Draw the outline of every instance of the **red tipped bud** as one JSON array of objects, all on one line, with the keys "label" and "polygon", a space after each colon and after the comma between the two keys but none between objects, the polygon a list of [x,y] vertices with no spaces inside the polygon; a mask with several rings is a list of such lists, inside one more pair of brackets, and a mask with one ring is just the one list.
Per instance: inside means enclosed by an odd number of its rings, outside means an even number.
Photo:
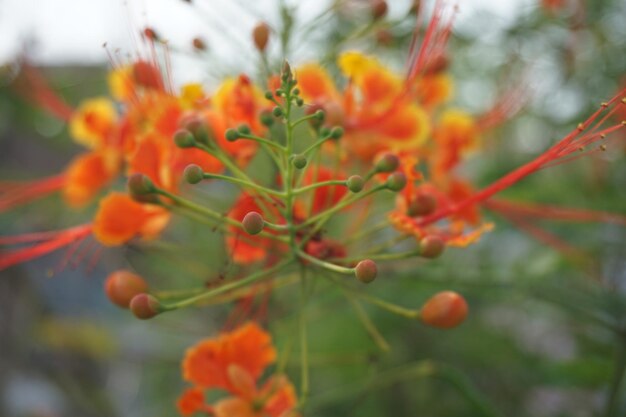
[{"label": "red tipped bud", "polygon": [[245,215],[242,221],[242,225],[244,229],[247,233],[251,235],[255,235],[259,233],[263,230],[264,226],[264,221],[262,216],[257,212],[251,211]]},{"label": "red tipped bud", "polygon": [[269,39],[270,32],[270,28],[268,24],[264,22],[260,22],[254,27],[252,35],[254,44],[257,49],[262,52],[266,49]]},{"label": "red tipped bud", "polygon": [[138,318],[143,320],[152,318],[162,312],[162,307],[160,303],[156,298],[151,295],[144,293],[140,293],[132,298],[130,302],[130,309],[134,315]]},{"label": "red tipped bud", "polygon": [[400,191],[407,185],[407,180],[406,176],[403,172],[397,171],[392,174],[387,178],[386,185],[389,190],[396,192]]},{"label": "red tipped bud", "polygon": [[377,266],[375,262],[369,259],[367,259],[359,262],[356,266],[354,270],[356,278],[360,281],[364,283],[370,283],[376,278],[377,274]]},{"label": "red tipped bud", "polygon": [[422,307],[420,317],[423,323],[434,327],[446,329],[458,326],[464,321],[468,313],[468,306],[464,298],[458,293],[451,291],[444,291],[436,294],[427,301]]},{"label": "red tipped bud", "polygon": [[[194,147],[196,143],[194,136],[189,130],[183,129],[179,129],[174,135],[173,139],[177,147],[182,148],[187,148]],[[193,122],[188,124],[192,125]]]},{"label": "red tipped bud", "polygon": [[384,0],[371,0],[370,4],[371,10],[372,18],[376,20],[381,18],[383,17],[387,14],[388,8],[387,2]]},{"label": "red tipped bud", "polygon": [[386,173],[395,171],[399,165],[399,159],[396,155],[389,153],[385,153],[376,161],[375,166],[375,170],[380,173]]},{"label": "red tipped bud", "polygon": [[431,194],[419,193],[409,204],[407,210],[407,214],[411,217],[421,216],[425,216],[433,213],[436,207],[436,199]]},{"label": "red tipped bud", "polygon": [[197,50],[202,51],[206,50],[207,48],[206,44],[204,40],[198,37],[197,37],[193,39],[192,42],[193,47]]},{"label": "red tipped bud", "polygon": [[195,164],[189,164],[185,169],[183,174],[185,181],[191,184],[196,184],[200,182],[204,179],[204,173],[201,167]]},{"label": "red tipped bud", "polygon": [[151,179],[147,176],[143,174],[139,173],[135,173],[130,176],[127,183],[128,189],[131,195],[136,196],[141,196],[153,193],[155,189],[154,185]]},{"label": "red tipped bud", "polygon": [[128,308],[132,298],[135,296],[148,290],[148,286],[142,277],[126,270],[119,270],[110,274],[105,281],[104,286],[105,292],[110,301],[120,307],[124,308]]},{"label": "red tipped bud", "polygon": [[431,235],[423,238],[420,242],[420,256],[431,259],[439,257],[443,252],[445,248],[445,244],[444,240],[440,237],[435,235]]},{"label": "red tipped bud", "polygon": [[363,188],[365,184],[364,180],[361,176],[357,175],[353,175],[348,178],[346,182],[347,187],[351,192],[356,193],[360,192]]}]

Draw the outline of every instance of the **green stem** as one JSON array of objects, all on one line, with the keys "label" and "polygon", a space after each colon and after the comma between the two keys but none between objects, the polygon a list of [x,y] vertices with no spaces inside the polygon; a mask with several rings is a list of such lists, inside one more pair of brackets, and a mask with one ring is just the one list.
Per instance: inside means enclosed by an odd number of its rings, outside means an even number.
[{"label": "green stem", "polygon": [[293,194],[298,194],[303,193],[307,191],[326,186],[337,185],[342,186],[346,186],[346,181],[344,180],[329,180],[327,181],[323,181],[299,188],[297,188],[293,190]]},{"label": "green stem", "polygon": [[308,351],[307,325],[306,320],[306,312],[308,297],[306,272],[304,268],[301,269],[301,296],[299,320],[299,327],[301,370],[301,390],[299,402],[300,409],[307,401],[309,393],[309,374]]},{"label": "green stem", "polygon": [[264,192],[270,194],[278,196],[283,196],[284,194],[282,192],[265,187],[242,179],[224,175],[209,173],[204,172],[203,177],[206,179],[218,179],[223,180],[240,185],[254,189],[260,192]]},{"label": "green stem", "polygon": [[315,142],[303,151],[302,154],[305,155],[317,148],[330,139],[330,135],[328,135],[321,138]]},{"label": "green stem", "polygon": [[622,333],[618,335],[618,343],[615,362],[614,374],[610,385],[608,399],[607,397],[606,411],[605,413],[606,417],[618,417],[620,415],[620,395],[622,391],[621,387],[622,387],[626,371],[626,336]]},{"label": "green stem", "polygon": [[285,147],[277,143],[261,137],[255,135],[249,134],[244,134],[240,132],[239,133],[239,137],[255,141],[261,143],[279,150],[283,152],[285,151]]},{"label": "green stem", "polygon": [[208,290],[206,292],[192,296],[174,303],[162,305],[163,311],[169,311],[192,305],[199,302],[222,294],[226,292],[238,289],[254,283],[268,276],[272,275],[293,262],[293,258],[289,258],[269,268],[252,274],[245,278],[227,283],[217,288]]},{"label": "green stem", "polygon": [[345,297],[350,301],[357,316],[368,333],[373,340],[380,349],[385,352],[389,352],[392,348],[390,346],[373,322],[372,322],[364,308],[361,305],[355,298],[354,295],[342,288]]},{"label": "green stem", "polygon": [[310,255],[300,249],[296,248],[296,252],[297,256],[310,262],[318,266],[333,272],[349,275],[354,275],[354,268],[350,268],[344,267],[327,262]]}]

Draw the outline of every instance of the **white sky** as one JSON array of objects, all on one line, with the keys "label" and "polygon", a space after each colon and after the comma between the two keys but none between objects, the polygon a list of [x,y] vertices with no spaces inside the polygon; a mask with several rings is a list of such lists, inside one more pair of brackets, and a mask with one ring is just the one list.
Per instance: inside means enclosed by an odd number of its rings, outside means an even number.
[{"label": "white sky", "polygon": [[[108,60],[102,45],[106,41],[112,50],[118,49],[124,53],[135,52],[139,29],[148,25],[155,28],[174,45],[189,49],[191,38],[200,35],[209,40],[214,52],[226,65],[237,65],[253,54],[249,39],[251,28],[259,19],[278,23],[276,0],[194,0],[195,8],[180,0],[0,0],[0,64],[12,61],[28,44],[29,57],[36,62],[48,64],[83,63],[102,63]],[[489,13],[493,15],[493,26],[480,30],[494,32],[500,30],[539,0],[458,0],[460,11],[456,27],[460,30],[464,29],[463,22],[476,13]],[[288,4],[299,4],[299,18],[304,21],[319,14],[332,0],[290,0]],[[183,59],[175,62],[174,73],[185,73],[184,78],[191,79],[202,75]],[[407,9],[408,0],[389,0],[391,13],[400,13]]]}]

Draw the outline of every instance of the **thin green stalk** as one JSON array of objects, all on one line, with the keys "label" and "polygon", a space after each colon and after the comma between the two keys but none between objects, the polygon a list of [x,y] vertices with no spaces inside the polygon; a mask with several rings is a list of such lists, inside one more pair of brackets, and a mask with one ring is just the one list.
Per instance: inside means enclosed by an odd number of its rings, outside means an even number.
[{"label": "thin green stalk", "polygon": [[622,393],[622,387],[624,382],[626,371],[626,337],[622,332],[618,336],[618,343],[615,361],[614,373],[611,382],[607,399],[605,415],[607,417],[616,417],[620,416],[620,396]]},{"label": "thin green stalk", "polygon": [[295,195],[303,193],[307,191],[326,186],[337,185],[342,186],[346,186],[346,181],[344,180],[326,180],[328,181],[323,181],[299,188],[294,189],[293,192]]},{"label": "thin green stalk", "polygon": [[245,278],[227,283],[217,288],[208,290],[203,293],[192,296],[174,303],[162,305],[163,311],[169,311],[192,305],[199,302],[222,294],[226,292],[238,289],[247,286],[275,273],[293,262],[293,258],[289,258],[267,269],[258,271]]},{"label": "thin green stalk", "polygon": [[301,363],[301,389],[299,403],[299,407],[302,407],[307,401],[309,393],[309,374],[308,351],[307,326],[306,319],[306,313],[308,298],[307,283],[306,270],[301,267],[301,296],[299,320],[300,355]]},{"label": "thin green stalk", "polygon": [[343,293],[352,305],[355,312],[360,321],[370,336],[379,348],[381,351],[388,352],[392,349],[384,337],[380,332],[376,326],[371,320],[364,308],[361,305],[355,298],[354,295],[342,288]]},{"label": "thin green stalk", "polygon": [[354,268],[350,268],[344,267],[327,262],[310,255],[300,249],[296,248],[296,252],[297,256],[310,262],[322,268],[326,269],[330,271],[348,275],[354,275]]},{"label": "thin green stalk", "polygon": [[246,134],[239,132],[238,132],[240,137],[258,142],[274,148],[279,150],[283,152],[285,151],[285,147],[281,145],[280,144],[258,136],[251,134]]},{"label": "thin green stalk", "polygon": [[224,175],[209,173],[204,172],[203,177],[206,179],[218,179],[227,181],[236,184],[251,188],[260,192],[264,192],[270,194],[278,196],[283,196],[284,194],[280,191],[274,190],[242,179]]}]

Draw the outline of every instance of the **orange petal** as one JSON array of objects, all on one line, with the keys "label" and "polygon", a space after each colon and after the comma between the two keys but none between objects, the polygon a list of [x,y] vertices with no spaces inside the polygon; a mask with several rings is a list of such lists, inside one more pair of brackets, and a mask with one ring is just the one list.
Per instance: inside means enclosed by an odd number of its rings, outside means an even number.
[{"label": "orange petal", "polygon": [[255,412],[252,404],[238,397],[231,397],[219,401],[215,404],[214,411],[215,417],[261,417],[260,413]]},{"label": "orange petal", "polygon": [[194,388],[187,388],[179,398],[177,402],[177,407],[180,414],[186,417],[190,416],[196,413],[205,409],[205,402],[204,393],[201,388],[194,387]]},{"label": "orange petal", "polygon": [[87,203],[107,184],[112,180],[117,172],[119,165],[119,157],[107,152],[97,151],[77,156],[66,169],[66,180],[64,184],[63,193],[65,200],[70,206],[77,207],[83,206]]}]

